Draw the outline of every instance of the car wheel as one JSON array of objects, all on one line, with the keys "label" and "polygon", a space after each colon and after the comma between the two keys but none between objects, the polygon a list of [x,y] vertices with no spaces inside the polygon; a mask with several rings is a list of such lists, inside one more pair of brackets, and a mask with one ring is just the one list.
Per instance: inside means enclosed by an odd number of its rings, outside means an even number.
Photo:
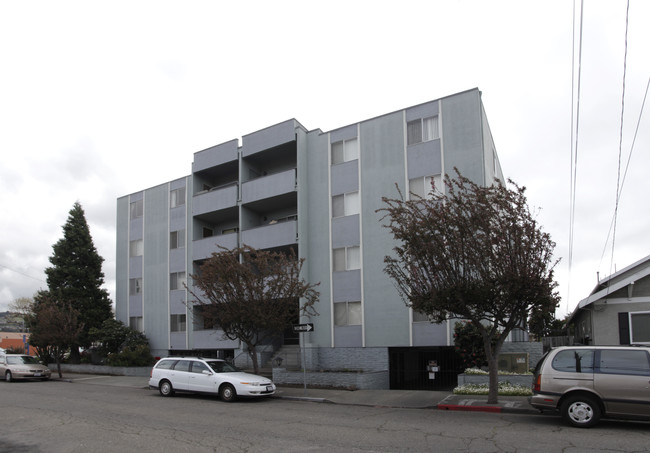
[{"label": "car wheel", "polygon": [[5,381],[8,382],[12,382],[13,380],[12,374],[11,371],[6,371],[5,376]]},{"label": "car wheel", "polygon": [[235,400],[236,398],[236,392],[234,388],[231,384],[223,384],[220,390],[220,394],[219,394],[221,399],[226,402],[231,402]]},{"label": "car wheel", "polygon": [[172,385],[169,381],[165,380],[159,383],[159,391],[162,396],[173,396],[174,394],[173,386]]},{"label": "car wheel", "polygon": [[576,427],[587,428],[595,425],[600,420],[601,414],[601,410],[599,404],[593,397],[579,395],[577,396],[570,396],[562,403],[561,412],[563,419],[571,425]]}]

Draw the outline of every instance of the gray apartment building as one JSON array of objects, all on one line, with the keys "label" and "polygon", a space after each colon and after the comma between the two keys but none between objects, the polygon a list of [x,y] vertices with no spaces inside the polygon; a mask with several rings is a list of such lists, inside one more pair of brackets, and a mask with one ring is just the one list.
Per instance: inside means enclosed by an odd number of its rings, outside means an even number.
[{"label": "gray apartment building", "polygon": [[[301,344],[303,365],[310,370],[354,370],[373,382],[368,387],[397,388],[431,388],[445,383],[445,370],[452,376],[453,322],[432,324],[407,308],[383,270],[383,259],[393,248],[393,240],[381,221],[382,196],[397,197],[396,183],[403,193],[427,194],[433,180],[438,188],[442,177],[457,168],[476,183],[487,185],[503,177],[479,91],[473,89],[329,131],[307,130],[295,118],[195,153],[189,175],[117,199],[116,318],[148,335],[155,356],[188,355],[229,358],[246,367],[247,355],[239,342],[224,339],[219,330],[202,319],[200,305],[195,304],[183,285],[212,252],[245,244],[259,249],[286,250],[292,247],[305,260],[304,277],[311,282],[320,282],[316,316],[295,323],[314,323],[313,332],[294,334],[290,331],[260,352],[262,364],[281,356],[287,366]],[[426,368],[433,359],[442,365],[437,381],[429,379]]]}]

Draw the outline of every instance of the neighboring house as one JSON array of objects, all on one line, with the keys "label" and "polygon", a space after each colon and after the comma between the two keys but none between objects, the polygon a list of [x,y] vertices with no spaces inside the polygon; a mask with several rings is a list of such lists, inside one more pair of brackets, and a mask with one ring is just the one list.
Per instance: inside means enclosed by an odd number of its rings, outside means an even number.
[{"label": "neighboring house", "polygon": [[295,323],[313,322],[314,331],[299,334],[289,331],[277,342],[261,349],[263,364],[280,354],[288,364],[299,343],[306,348],[306,365],[311,369],[348,369],[384,373],[383,387],[426,387],[432,383],[412,384],[412,372],[429,379],[425,366],[434,359],[453,376],[453,321],[432,325],[425,317],[407,308],[384,271],[384,256],[391,253],[393,241],[389,231],[381,225],[382,196],[397,197],[396,183],[406,197],[410,192],[426,196],[433,184],[440,188],[443,175],[454,175],[454,167],[477,184],[490,185],[497,179],[504,180],[478,88],[459,93],[329,131],[307,130],[295,118],[195,153],[189,175],[117,199],[116,318],[147,335],[155,357],[182,354],[234,359],[237,365],[246,366],[247,355],[240,342],[224,339],[221,332],[202,316],[201,307],[194,304],[184,286],[203,261],[222,247],[231,248],[245,244],[259,249],[292,250],[305,259],[304,276],[310,282],[319,282],[320,299],[315,308],[320,315],[309,319],[295,319]]},{"label": "neighboring house", "polygon": [[569,326],[573,328],[575,341],[582,344],[605,345],[650,344],[650,255],[641,260],[617,272],[601,281],[587,298],[581,300],[567,322]]},{"label": "neighboring house", "polygon": [[29,346],[29,333],[5,332],[0,332],[0,348],[7,350],[11,348],[16,351],[20,350],[27,354],[33,355],[37,354],[35,348]]}]

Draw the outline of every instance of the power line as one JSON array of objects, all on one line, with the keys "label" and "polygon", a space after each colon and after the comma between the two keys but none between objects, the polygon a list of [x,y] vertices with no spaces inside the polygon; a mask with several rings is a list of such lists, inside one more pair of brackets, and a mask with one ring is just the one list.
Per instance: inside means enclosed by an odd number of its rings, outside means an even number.
[{"label": "power line", "polygon": [[571,106],[571,148],[570,165],[571,169],[570,174],[570,204],[569,227],[569,248],[568,271],[567,298],[567,312],[569,311],[570,287],[573,256],[575,213],[577,177],[579,125],[581,82],[582,41],[583,31],[583,20],[584,0],[582,0],[580,6],[578,66],[577,83],[577,90],[576,87],[575,63],[576,33],[576,2],[574,0],[573,5],[572,63],[571,82],[572,87]]},{"label": "power line", "polygon": [[626,65],[627,60],[628,40],[629,14],[629,0],[627,1],[624,49],[623,74],[621,102],[621,113],[619,137],[619,146],[618,159],[616,192],[614,214],[614,219],[612,237],[612,243],[610,263],[610,276],[612,273],[612,268],[614,264],[614,255],[616,235],[617,219],[618,209],[620,196],[621,164],[622,148],[624,119],[625,101]]},{"label": "power line", "polygon": [[48,283],[40,278],[34,277],[32,276],[17,270],[4,265],[0,264],[0,267],[24,276],[31,279],[44,283]]}]

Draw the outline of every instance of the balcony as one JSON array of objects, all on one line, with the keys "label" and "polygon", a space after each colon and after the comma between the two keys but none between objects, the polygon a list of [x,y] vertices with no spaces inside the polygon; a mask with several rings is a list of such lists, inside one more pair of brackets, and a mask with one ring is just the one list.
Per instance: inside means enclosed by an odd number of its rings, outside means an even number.
[{"label": "balcony", "polygon": [[287,170],[265,176],[246,182],[242,184],[242,204],[252,204],[256,203],[259,205],[261,201],[270,199],[275,197],[286,196],[291,196],[295,195],[296,189],[296,168]]},{"label": "balcony", "polygon": [[220,247],[224,247],[228,249],[235,249],[238,245],[238,232],[214,236],[193,241],[192,248],[192,257],[193,261],[203,260],[209,258],[213,252],[219,252],[221,251]]},{"label": "balcony", "polygon": [[218,211],[236,207],[237,206],[238,190],[238,186],[236,182],[224,186],[215,188],[197,193],[193,198],[192,211],[193,216],[199,216]]},{"label": "balcony", "polygon": [[242,232],[242,243],[255,248],[262,249],[267,249],[290,245],[297,243],[297,219],[295,215],[285,220],[247,230]]}]

